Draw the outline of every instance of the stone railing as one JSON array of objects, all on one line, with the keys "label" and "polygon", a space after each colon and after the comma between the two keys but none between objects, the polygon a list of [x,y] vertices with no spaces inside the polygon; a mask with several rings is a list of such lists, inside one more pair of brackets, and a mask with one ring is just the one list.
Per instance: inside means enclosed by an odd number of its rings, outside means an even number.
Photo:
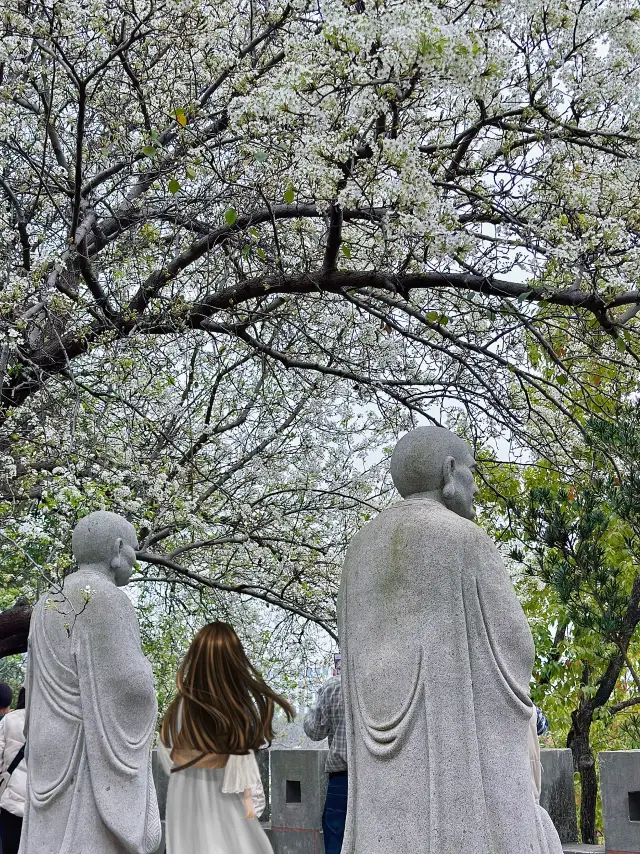
[{"label": "stone railing", "polygon": [[[275,854],[323,854],[321,819],[327,780],[324,770],[326,750],[306,749],[282,750],[259,751],[258,758],[267,804],[265,811],[260,819],[268,834]],[[604,829],[607,840],[606,851],[610,854],[640,854],[640,750],[600,753],[600,782],[603,803]],[[578,846],[573,765],[570,749],[544,749],[540,753],[543,768],[541,802],[553,821],[567,852],[604,852],[604,847]],[[168,779],[159,767],[154,751],[153,766],[162,820],[164,820]],[[164,854],[164,844],[156,854]]]}]

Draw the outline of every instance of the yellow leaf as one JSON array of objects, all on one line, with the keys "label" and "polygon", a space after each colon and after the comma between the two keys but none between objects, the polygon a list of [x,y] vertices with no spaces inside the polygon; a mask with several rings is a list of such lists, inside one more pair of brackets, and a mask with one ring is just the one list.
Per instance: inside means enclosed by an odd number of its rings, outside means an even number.
[{"label": "yellow leaf", "polygon": [[187,123],[187,118],[184,110],[178,109],[175,114],[175,117],[179,124],[184,127]]}]

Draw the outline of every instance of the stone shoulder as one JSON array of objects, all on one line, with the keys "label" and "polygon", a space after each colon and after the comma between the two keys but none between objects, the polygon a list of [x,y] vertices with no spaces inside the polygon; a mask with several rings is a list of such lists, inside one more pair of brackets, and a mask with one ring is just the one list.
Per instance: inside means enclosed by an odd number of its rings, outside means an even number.
[{"label": "stone shoulder", "polygon": [[350,544],[349,551],[353,554],[369,541],[371,535],[375,536],[386,527],[388,537],[389,529],[399,527],[409,529],[419,538],[429,542],[431,548],[444,546],[446,542],[455,542],[456,546],[476,556],[483,555],[488,559],[501,561],[499,553],[492,539],[476,522],[457,515],[444,506],[434,501],[409,500],[397,502],[384,510],[357,532]]},{"label": "stone shoulder", "polygon": [[[99,573],[75,571],[64,579],[63,592],[70,600],[75,602],[83,597],[84,590],[88,588],[92,599],[109,609],[130,610],[134,612],[134,607],[126,593],[105,576]],[[55,594],[50,591],[41,599],[58,598]]]},{"label": "stone shoulder", "polygon": [[433,501],[413,501],[409,500],[396,503],[383,511],[378,518],[386,514],[395,515],[401,518],[402,514],[419,522],[427,522],[442,529],[447,530],[459,535],[460,539],[470,542],[479,542],[483,541],[492,542],[484,530],[474,521],[458,515],[441,504]]}]

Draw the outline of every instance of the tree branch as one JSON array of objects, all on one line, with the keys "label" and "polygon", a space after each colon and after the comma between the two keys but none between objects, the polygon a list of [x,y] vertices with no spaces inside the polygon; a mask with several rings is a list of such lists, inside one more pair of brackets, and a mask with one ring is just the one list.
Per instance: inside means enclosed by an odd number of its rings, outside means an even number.
[{"label": "tree branch", "polygon": [[323,274],[327,274],[335,271],[337,266],[337,260],[342,237],[343,212],[341,207],[337,202],[333,202],[330,206],[328,211],[329,223],[326,245],[322,269]]},{"label": "tree branch", "polygon": [[137,559],[146,563],[161,566],[171,569],[178,575],[214,590],[248,596],[263,601],[269,605],[277,607],[301,617],[320,626],[333,640],[338,641],[337,633],[330,627],[326,621],[298,606],[285,600],[268,588],[246,584],[227,585],[191,571],[162,555],[158,555],[147,552],[137,552]]},{"label": "tree branch", "polygon": [[30,271],[30,243],[24,214],[21,206],[15,194],[11,188],[1,176],[0,178],[0,185],[16,213],[16,223],[23,252],[23,266],[26,271]]}]

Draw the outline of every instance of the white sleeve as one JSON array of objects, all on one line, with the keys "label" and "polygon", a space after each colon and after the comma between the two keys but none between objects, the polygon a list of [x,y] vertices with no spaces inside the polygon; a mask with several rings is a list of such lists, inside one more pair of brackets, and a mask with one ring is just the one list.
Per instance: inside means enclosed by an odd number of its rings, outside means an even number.
[{"label": "white sleeve", "polygon": [[10,763],[11,762],[6,762],[4,754],[5,748],[6,738],[5,727],[6,715],[0,722],[0,772],[3,773],[6,771]]},{"label": "white sleeve", "polygon": [[261,781],[260,775],[254,752],[250,751],[248,755],[230,755],[225,768],[222,790],[223,793],[240,793],[247,789],[252,789],[258,785]]},{"label": "white sleeve", "polygon": [[260,817],[264,811],[266,806],[266,801],[263,787],[261,779],[252,789],[252,798],[256,817]]},{"label": "white sleeve", "polygon": [[159,739],[157,750],[158,759],[164,771],[167,775],[171,775],[171,771],[174,766],[171,757],[171,750],[165,746],[163,742]]},{"label": "white sleeve", "polygon": [[539,739],[537,733],[537,715],[535,705],[533,711],[530,721],[528,732],[528,748],[531,770],[532,786],[535,799],[538,804],[540,800],[541,788],[541,779],[542,769],[540,757],[540,752]]}]

